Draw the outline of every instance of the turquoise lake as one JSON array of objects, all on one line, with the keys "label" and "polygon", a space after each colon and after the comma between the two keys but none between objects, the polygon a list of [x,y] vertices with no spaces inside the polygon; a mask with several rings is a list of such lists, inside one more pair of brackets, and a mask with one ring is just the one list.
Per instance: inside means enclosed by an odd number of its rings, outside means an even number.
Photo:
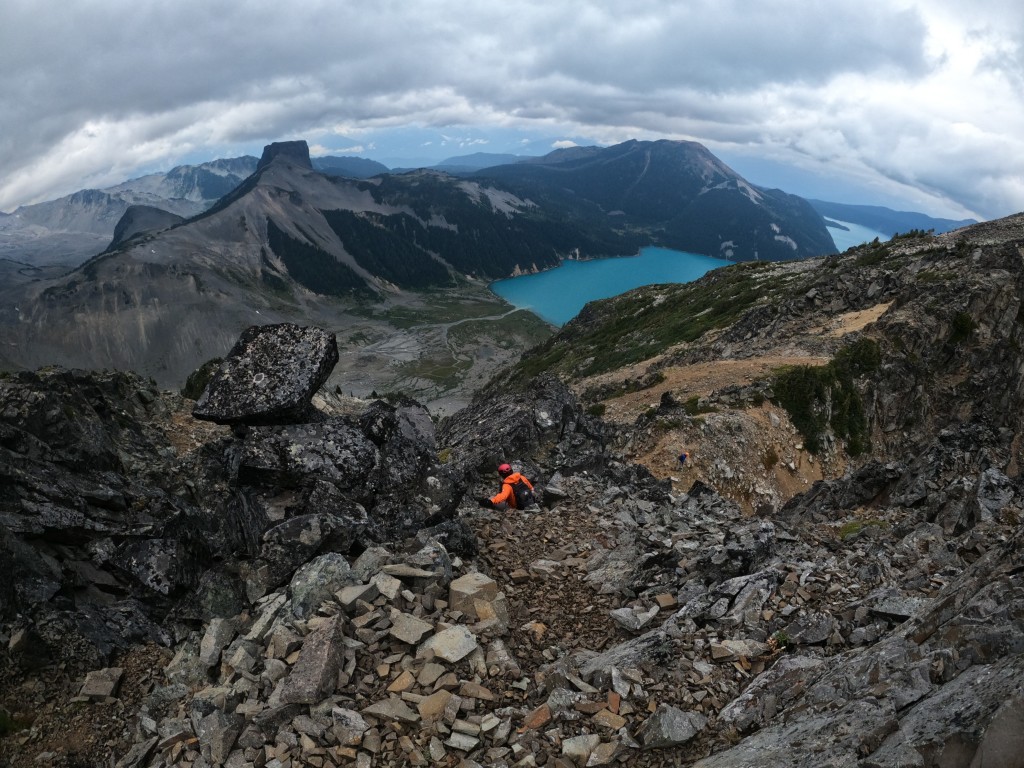
[{"label": "turquoise lake", "polygon": [[[587,302],[615,296],[640,286],[661,283],[683,283],[697,280],[710,270],[735,263],[712,257],[652,246],[641,249],[638,255],[579,261],[564,261],[559,267],[543,272],[498,281],[489,285],[492,291],[516,307],[529,310],[553,325],[561,326],[576,316]],[[876,238],[883,242],[889,239],[887,235],[853,223],[839,222],[849,229],[828,228],[839,252]]]},{"label": "turquoise lake", "polygon": [[851,247],[873,241],[876,237],[883,243],[891,238],[886,234],[857,224],[831,219],[848,228],[844,231],[834,227],[829,227],[829,232],[832,237],[837,249],[841,253]]},{"label": "turquoise lake", "polygon": [[491,284],[491,290],[516,307],[529,310],[556,326],[561,326],[571,319],[590,301],[614,296],[643,285],[662,283],[681,283],[694,281],[713,269],[733,263],[725,260],[657,247],[644,247],[637,256],[598,259],[587,261],[565,261],[557,268],[540,273],[502,280]]}]

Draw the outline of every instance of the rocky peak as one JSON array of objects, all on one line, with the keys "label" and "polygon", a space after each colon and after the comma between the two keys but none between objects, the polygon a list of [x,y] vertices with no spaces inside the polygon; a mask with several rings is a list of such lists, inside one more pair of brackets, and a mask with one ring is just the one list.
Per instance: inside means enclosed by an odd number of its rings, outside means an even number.
[{"label": "rocky peak", "polygon": [[275,159],[279,157],[284,157],[301,166],[312,169],[308,146],[305,140],[295,140],[297,141],[274,142],[266,146],[257,166],[257,171],[261,170],[267,166]]}]

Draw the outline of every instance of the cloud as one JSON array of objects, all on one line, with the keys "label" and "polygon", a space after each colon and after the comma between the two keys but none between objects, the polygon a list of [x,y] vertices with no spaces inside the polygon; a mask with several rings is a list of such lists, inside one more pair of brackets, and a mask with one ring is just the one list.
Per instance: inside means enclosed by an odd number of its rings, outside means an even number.
[{"label": "cloud", "polygon": [[555,141],[608,144],[632,138],[686,138],[738,156],[765,157],[815,173],[939,208],[991,217],[1024,209],[1024,106],[1020,97],[1024,77],[1024,10],[1005,0],[967,6],[952,0],[836,0],[827,4],[788,0],[756,5],[742,0],[694,0],[685,4],[638,0],[625,6],[575,0],[553,3],[519,0],[498,4],[430,3],[358,4],[351,0],[297,0],[285,11],[270,1],[187,0],[127,7],[119,0],[68,4],[45,18],[31,0],[7,0],[0,40],[0,210],[137,175],[139,169],[173,165],[185,157],[221,157],[256,152],[269,141],[304,138],[319,151],[344,153],[359,145],[381,157],[479,147],[496,152],[555,146]]},{"label": "cloud", "polygon": [[355,145],[341,148],[329,147],[317,143],[309,145],[310,156],[317,157],[348,154],[357,155],[362,154],[372,150],[372,145]]}]

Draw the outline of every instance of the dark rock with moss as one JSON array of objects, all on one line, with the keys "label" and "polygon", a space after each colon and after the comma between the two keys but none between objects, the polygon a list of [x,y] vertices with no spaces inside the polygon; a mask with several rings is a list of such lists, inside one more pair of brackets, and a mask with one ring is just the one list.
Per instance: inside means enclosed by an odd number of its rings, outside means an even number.
[{"label": "dark rock with moss", "polygon": [[251,327],[244,332],[211,379],[192,412],[196,418],[223,424],[252,425],[284,424],[301,422],[311,415],[311,399],[330,374],[339,358],[336,340],[333,335],[319,328],[297,326],[292,323]]}]

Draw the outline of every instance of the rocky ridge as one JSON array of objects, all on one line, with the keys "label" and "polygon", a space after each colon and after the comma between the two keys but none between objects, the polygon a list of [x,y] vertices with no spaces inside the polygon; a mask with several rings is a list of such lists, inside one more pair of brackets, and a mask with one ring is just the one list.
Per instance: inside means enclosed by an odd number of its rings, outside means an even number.
[{"label": "rocky ridge", "polygon": [[[130,376],[49,371],[2,381],[4,564],[28,577],[1,594],[6,642],[0,700],[17,729],[0,741],[0,754],[12,764],[159,766],[501,765],[902,766],[1013,765],[1018,753],[1024,687],[1018,419],[1022,238],[1015,219],[938,240],[898,242],[882,256],[869,249],[799,271],[810,280],[774,303],[753,307],[730,327],[663,356],[660,368],[783,351],[832,358],[865,336],[879,345],[881,363],[854,376],[870,425],[871,449],[852,458],[846,438],[828,430],[819,450],[834,469],[803,493],[749,510],[712,485],[699,462],[685,487],[632,462],[628,452],[653,422],[601,421],[556,377],[541,374],[525,387],[493,386],[436,428],[415,402],[357,402],[321,393],[311,414],[308,389],[296,395],[303,423],[219,426],[192,420],[185,404]],[[471,499],[492,491],[498,459],[510,459],[543,489],[541,511],[480,509]],[[770,406],[782,422],[777,392],[758,386],[709,393],[724,416]],[[807,334],[831,316],[886,305],[875,319],[844,336]],[[670,387],[659,417],[699,428],[703,414],[689,414]],[[161,555],[172,543],[195,567]]]}]

